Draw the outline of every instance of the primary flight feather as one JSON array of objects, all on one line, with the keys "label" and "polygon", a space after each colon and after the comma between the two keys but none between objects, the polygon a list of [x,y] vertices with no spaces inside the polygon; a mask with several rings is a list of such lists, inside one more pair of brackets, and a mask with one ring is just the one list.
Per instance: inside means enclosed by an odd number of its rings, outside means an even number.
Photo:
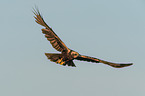
[{"label": "primary flight feather", "polygon": [[45,38],[46,37],[49,42],[50,40],[50,42],[53,47],[54,48],[58,51],[62,53],[55,53],[57,54],[51,53],[45,53],[45,54],[48,58],[51,61],[55,62],[61,65],[65,65],[64,66],[66,65],[74,67],[76,67],[73,61],[74,59],[76,60],[85,61],[97,63],[101,63],[106,64],[113,67],[118,68],[126,67],[132,65],[132,63],[122,64],[118,63],[114,63],[102,60],[97,58],[81,55],[79,53],[72,50],[68,48],[56,34],[45,22],[40,13],[38,9],[37,9],[33,12],[35,15],[34,19],[35,18],[36,20],[35,21],[39,24],[45,27],[45,29],[42,29],[42,33],[45,34]]}]

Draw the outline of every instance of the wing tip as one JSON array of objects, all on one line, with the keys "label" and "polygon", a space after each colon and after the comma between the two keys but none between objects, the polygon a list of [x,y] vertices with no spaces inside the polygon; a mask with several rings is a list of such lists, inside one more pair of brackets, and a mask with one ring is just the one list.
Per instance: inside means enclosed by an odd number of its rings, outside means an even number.
[{"label": "wing tip", "polygon": [[122,64],[128,66],[134,65],[133,64],[133,63],[130,63],[126,64]]},{"label": "wing tip", "polygon": [[127,64],[119,64],[119,66],[113,66],[111,67],[120,68],[127,67],[133,65],[133,63],[129,63]]}]

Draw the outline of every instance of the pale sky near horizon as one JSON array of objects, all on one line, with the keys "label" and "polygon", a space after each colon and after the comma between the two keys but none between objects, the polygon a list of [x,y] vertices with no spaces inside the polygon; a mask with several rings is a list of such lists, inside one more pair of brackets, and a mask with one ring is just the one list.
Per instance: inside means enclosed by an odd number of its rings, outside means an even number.
[{"label": "pale sky near horizon", "polygon": [[[145,58],[145,1],[143,0],[4,0],[0,2],[0,10],[1,14],[0,23],[1,28],[0,29],[0,49],[1,47],[0,54],[1,59],[0,62],[0,96],[145,96],[145,66],[144,62]],[[120,69],[116,69],[106,65],[79,61],[74,60],[76,68],[62,66],[49,61],[43,53],[55,53],[57,52],[46,39],[41,32],[42,26],[38,25],[33,17],[34,15],[32,11],[36,4],[38,7],[47,24],[51,26],[56,33],[69,48],[74,50],[82,54],[99,58],[105,60],[113,62],[124,63],[131,62],[135,64],[132,66]]]}]

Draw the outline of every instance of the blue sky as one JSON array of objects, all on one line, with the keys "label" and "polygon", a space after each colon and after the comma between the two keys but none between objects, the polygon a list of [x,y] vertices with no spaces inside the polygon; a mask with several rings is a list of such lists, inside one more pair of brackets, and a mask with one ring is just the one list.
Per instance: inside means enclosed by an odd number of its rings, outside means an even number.
[{"label": "blue sky", "polygon": [[[144,45],[145,37],[145,0],[30,0],[15,0],[7,1],[9,0],[4,0],[0,2],[0,10],[1,14],[0,23],[1,28],[0,29],[0,44],[1,48],[0,53],[1,60],[0,61],[0,96],[139,96],[145,96],[145,66],[144,62],[145,54],[145,43]],[[45,20],[52,28],[68,47],[82,54],[99,58],[105,60],[115,62],[120,62],[124,63],[128,62],[132,62],[135,64],[132,66],[120,69],[116,69],[106,65],[102,64],[97,64],[79,61],[74,61],[77,67],[76,68],[68,67],[61,66],[49,61],[44,54],[45,53],[57,52],[44,37],[41,31],[42,26],[35,23],[34,15],[31,9],[37,5]]]}]

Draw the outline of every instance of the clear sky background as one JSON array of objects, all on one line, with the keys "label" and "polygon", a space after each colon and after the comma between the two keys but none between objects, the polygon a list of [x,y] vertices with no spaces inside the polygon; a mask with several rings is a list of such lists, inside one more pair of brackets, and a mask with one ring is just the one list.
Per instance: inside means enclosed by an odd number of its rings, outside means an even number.
[{"label": "clear sky background", "polygon": [[[145,0],[1,0],[0,3],[0,49],[0,96],[145,96]],[[61,66],[49,61],[44,54],[45,53],[57,52],[52,47],[43,35],[41,31],[42,26],[35,23],[33,16],[32,9],[36,4],[48,25],[50,25],[57,34],[64,42],[68,47],[82,54],[99,58],[105,60],[115,62],[120,62],[124,63],[128,62],[132,62],[135,64],[132,66],[120,69],[116,69],[106,65],[102,64],[98,64],[79,61],[74,61],[77,67],[76,68],[68,67]]]}]

